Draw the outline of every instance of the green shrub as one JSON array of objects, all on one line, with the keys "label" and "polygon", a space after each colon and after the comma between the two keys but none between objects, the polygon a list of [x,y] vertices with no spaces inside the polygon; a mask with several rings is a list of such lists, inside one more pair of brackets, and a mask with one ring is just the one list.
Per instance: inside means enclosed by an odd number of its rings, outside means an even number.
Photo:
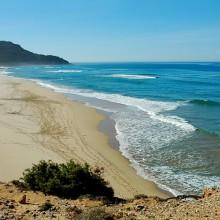
[{"label": "green shrub", "polygon": [[41,161],[37,164],[34,164],[31,169],[26,169],[23,174],[22,181],[24,186],[28,189],[36,191],[41,191],[46,194],[56,195],[60,197],[67,198],[76,198],[83,195],[89,194],[95,197],[98,196],[104,196],[108,198],[112,198],[114,193],[112,188],[108,186],[108,183],[101,177],[102,173],[101,170],[97,169],[93,172],[88,164],[83,165],[75,163],[74,161],[70,160],[69,162],[60,164],[55,163],[51,161]]}]

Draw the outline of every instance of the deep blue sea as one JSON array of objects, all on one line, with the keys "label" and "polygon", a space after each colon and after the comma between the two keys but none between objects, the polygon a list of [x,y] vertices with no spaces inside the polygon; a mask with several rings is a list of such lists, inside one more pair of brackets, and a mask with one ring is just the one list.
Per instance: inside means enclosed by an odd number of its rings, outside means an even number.
[{"label": "deep blue sea", "polygon": [[123,155],[128,158],[139,174],[146,178],[154,180],[163,187],[167,188],[177,193],[198,193],[206,186],[220,186],[220,63],[213,63],[121,63],[77,64],[61,66],[31,66],[8,68],[8,75],[35,80],[39,84],[65,94],[70,98],[105,111],[111,119],[115,121],[116,137],[120,144],[119,148]]}]

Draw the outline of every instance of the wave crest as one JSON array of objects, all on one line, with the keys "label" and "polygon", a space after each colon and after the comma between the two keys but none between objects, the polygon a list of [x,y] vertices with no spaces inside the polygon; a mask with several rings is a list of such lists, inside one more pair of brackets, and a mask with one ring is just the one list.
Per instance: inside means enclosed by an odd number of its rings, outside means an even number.
[{"label": "wave crest", "polygon": [[109,76],[115,78],[131,79],[139,80],[144,79],[154,79],[158,78],[158,76],[152,75],[143,75],[127,74],[113,74]]},{"label": "wave crest", "polygon": [[50,70],[52,71],[48,71],[46,72],[55,73],[79,73],[83,71],[81,70]]},{"label": "wave crest", "polygon": [[11,73],[12,72],[6,71],[10,68],[4,66],[0,66],[0,75],[7,75]]},{"label": "wave crest", "polygon": [[157,120],[161,122],[171,124],[184,130],[191,132],[196,130],[193,126],[183,119],[176,116],[167,116],[160,114],[166,111],[169,111],[174,110],[180,106],[185,105],[185,103],[183,102],[170,102],[156,101],[125,96],[117,94],[113,94],[101,93],[87,90],[63,88],[41,82],[38,82],[41,86],[49,88],[62,93],[66,93],[78,95],[91,98],[94,98],[124,105],[137,108],[138,109],[148,114],[152,119]]},{"label": "wave crest", "polygon": [[199,105],[212,106],[219,106],[220,104],[219,102],[210,100],[194,99],[196,100],[192,100],[188,103]]}]

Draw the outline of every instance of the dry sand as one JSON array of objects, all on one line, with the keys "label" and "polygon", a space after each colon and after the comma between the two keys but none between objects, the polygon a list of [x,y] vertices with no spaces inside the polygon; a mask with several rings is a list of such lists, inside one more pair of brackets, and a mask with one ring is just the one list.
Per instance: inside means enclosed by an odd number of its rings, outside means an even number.
[{"label": "dry sand", "polygon": [[1,75],[0,78],[0,181],[9,181],[20,177],[24,169],[30,167],[34,163],[42,159],[46,160],[50,159],[57,162],[61,162],[70,159],[83,163],[86,162],[91,165],[105,168],[104,176],[113,188],[116,196],[124,198],[130,198],[138,194],[146,194],[152,196],[166,197],[170,195],[162,191],[153,182],[145,180],[137,175],[135,170],[131,167],[128,160],[121,155],[119,151],[109,146],[107,136],[97,130],[99,123],[104,120],[104,116],[100,114],[94,109],[69,100],[62,95],[45,88],[40,87],[33,82]]}]

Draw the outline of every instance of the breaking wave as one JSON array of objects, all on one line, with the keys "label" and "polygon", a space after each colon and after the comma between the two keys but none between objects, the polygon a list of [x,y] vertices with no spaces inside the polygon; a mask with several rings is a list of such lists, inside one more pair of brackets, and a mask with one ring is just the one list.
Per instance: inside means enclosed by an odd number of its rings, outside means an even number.
[{"label": "breaking wave", "polygon": [[50,70],[52,71],[48,71],[46,72],[55,73],[79,73],[83,71],[81,70]]},{"label": "breaking wave", "polygon": [[219,106],[220,104],[220,103],[215,101],[210,100],[206,100],[194,99],[196,100],[192,100],[188,103],[199,105],[210,106]]},{"label": "breaking wave", "polygon": [[154,79],[158,78],[158,76],[150,75],[142,75],[126,74],[113,74],[111,75],[110,76],[110,77],[117,78],[132,79],[138,80],[145,79]]}]

